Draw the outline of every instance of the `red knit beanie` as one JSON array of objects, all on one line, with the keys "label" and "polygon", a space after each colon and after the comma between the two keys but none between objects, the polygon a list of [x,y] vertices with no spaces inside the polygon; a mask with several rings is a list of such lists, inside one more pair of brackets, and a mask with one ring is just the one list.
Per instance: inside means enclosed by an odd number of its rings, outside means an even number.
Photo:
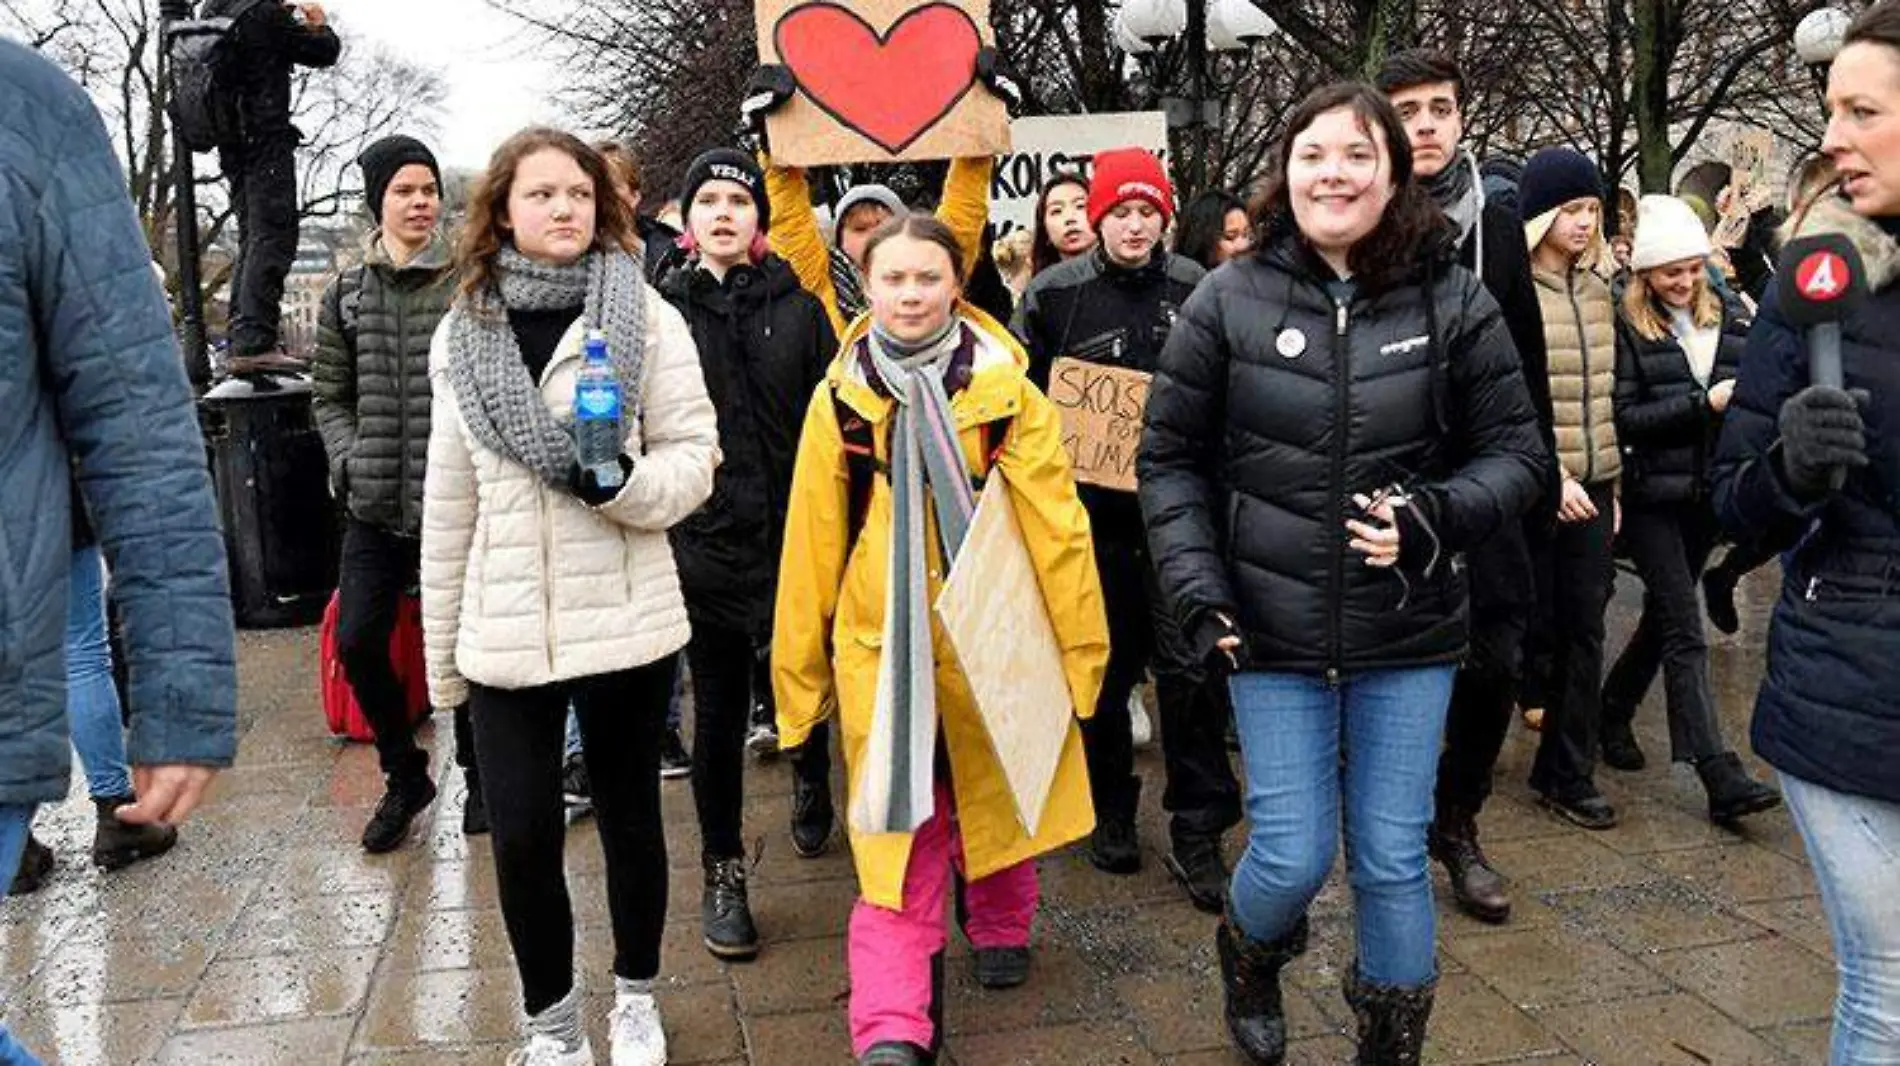
[{"label": "red knit beanie", "polygon": [[1131,147],[1095,154],[1087,208],[1091,229],[1099,228],[1101,219],[1122,202],[1133,199],[1145,200],[1162,214],[1164,226],[1172,221],[1174,193],[1165,169],[1158,158],[1146,149]]}]

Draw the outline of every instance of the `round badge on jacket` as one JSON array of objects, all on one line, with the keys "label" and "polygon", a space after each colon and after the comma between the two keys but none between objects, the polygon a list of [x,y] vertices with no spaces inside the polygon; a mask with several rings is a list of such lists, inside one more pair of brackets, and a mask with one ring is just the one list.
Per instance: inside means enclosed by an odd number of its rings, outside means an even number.
[{"label": "round badge on jacket", "polygon": [[1278,353],[1285,358],[1292,359],[1300,357],[1307,350],[1308,342],[1306,335],[1298,328],[1286,328],[1279,333],[1275,342]]}]

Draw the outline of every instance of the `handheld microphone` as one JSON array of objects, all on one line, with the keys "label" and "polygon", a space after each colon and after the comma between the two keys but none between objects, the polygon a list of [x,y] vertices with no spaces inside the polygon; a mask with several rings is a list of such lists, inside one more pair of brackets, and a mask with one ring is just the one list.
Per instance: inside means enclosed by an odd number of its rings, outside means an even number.
[{"label": "handheld microphone", "polygon": [[1788,242],[1781,256],[1777,277],[1777,305],[1784,319],[1805,330],[1811,384],[1841,388],[1845,386],[1841,361],[1841,323],[1864,299],[1867,289],[1864,266],[1857,249],[1847,237],[1835,233],[1801,238]]},{"label": "handheld microphone", "polygon": [[[1782,251],[1777,278],[1777,303],[1780,313],[1790,323],[1804,328],[1811,385],[1844,389],[1842,358],[1842,322],[1864,299],[1867,289],[1865,269],[1857,249],[1845,235],[1827,234],[1791,240]],[[1845,471],[1836,469],[1832,484],[1837,491],[1844,484]]]}]

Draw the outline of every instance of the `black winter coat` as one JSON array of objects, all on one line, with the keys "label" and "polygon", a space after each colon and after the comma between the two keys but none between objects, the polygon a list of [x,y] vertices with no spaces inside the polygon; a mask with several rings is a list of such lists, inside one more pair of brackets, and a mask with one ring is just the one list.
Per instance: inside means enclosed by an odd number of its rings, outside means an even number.
[{"label": "black winter coat", "polygon": [[[263,0],[250,6],[235,25],[236,44],[233,78],[238,95],[238,109],[244,147],[287,140],[292,146],[302,138],[291,122],[293,66],[324,68],[334,66],[340,57],[341,42],[330,27],[313,28],[297,23],[290,8],[274,0]],[[208,0],[201,14],[205,18],[225,17],[246,4],[248,0]]]},{"label": "black winter coat", "polygon": [[[1472,574],[1471,601],[1478,614],[1520,615],[1536,605],[1536,577],[1527,533],[1546,529],[1554,519],[1562,472],[1556,456],[1548,355],[1541,304],[1532,275],[1529,254],[1513,197],[1507,200],[1486,199],[1480,228],[1460,245],[1458,261],[1465,269],[1475,272],[1498,305],[1515,347],[1543,441],[1550,460],[1542,476],[1539,499],[1524,522],[1507,523],[1497,534],[1467,552]],[[1513,664],[1493,664],[1514,675]]]},{"label": "black winter coat", "polygon": [[[1622,494],[1625,502],[1639,506],[1664,506],[1706,500],[1708,468],[1723,418],[1708,405],[1708,388],[1696,380],[1684,349],[1672,333],[1654,341],[1643,336],[1619,314],[1614,412],[1618,442],[1623,455]],[[1747,328],[1737,311],[1725,308],[1710,386],[1736,377]]]},{"label": "black winter coat", "polygon": [[432,338],[453,299],[452,251],[441,235],[403,267],[395,267],[379,243],[372,245],[361,267],[343,271],[324,292],[319,317],[316,353],[312,365],[313,409],[328,455],[333,489],[352,516],[364,523],[407,536],[419,536],[431,421],[432,392],[428,365]]},{"label": "black winter coat", "polygon": [[[1429,264],[1413,282],[1378,295],[1360,293],[1339,304],[1326,285],[1332,274],[1291,234],[1219,269],[1190,298],[1168,343],[1149,400],[1139,468],[1140,496],[1162,587],[1183,629],[1205,646],[1209,612],[1227,613],[1242,628],[1252,669],[1332,674],[1456,661],[1466,648],[1467,592],[1458,554],[1522,518],[1537,499],[1547,454],[1513,345],[1497,305],[1476,277],[1449,262]],[[1419,519],[1403,522],[1406,555],[1397,571],[1371,568],[1348,546],[1352,496],[1398,485],[1410,493]]]},{"label": "black winter coat", "polygon": [[822,304],[802,289],[786,261],[770,254],[760,265],[735,267],[722,283],[693,264],[676,267],[660,281],[660,292],[685,316],[695,341],[708,394],[716,411],[723,456],[708,503],[672,530],[671,537],[689,614],[696,623],[738,630],[759,639],[769,639],[779,562],[795,458],[806,411],[838,344]]},{"label": "black winter coat", "polygon": [[[1011,326],[1030,356],[1030,380],[1047,392],[1051,366],[1059,356],[1153,374],[1159,367],[1161,355],[1182,306],[1207,273],[1197,262],[1159,249],[1145,266],[1132,269],[1115,264],[1099,251],[1062,262],[1038,274],[1026,290]],[[1138,500],[1130,493],[1084,485],[1078,487],[1098,540],[1139,547],[1145,545],[1146,533]]]},{"label": "black winter coat", "polygon": [[1781,318],[1771,286],[1749,337],[1713,471],[1716,511],[1730,533],[1790,554],[1784,558],[1784,580],[1769,634],[1767,668],[1754,715],[1752,734],[1755,749],[1777,769],[1834,790],[1900,804],[1900,698],[1900,471],[1900,238],[1900,219],[1881,227],[1831,202],[1812,211],[1801,234],[1840,232],[1853,239],[1867,265],[1874,294],[1844,325],[1843,360],[1846,387],[1869,390],[1871,401],[1864,407],[1869,465],[1851,473],[1842,489],[1816,500],[1795,497],[1781,472],[1778,414],[1785,400],[1809,385],[1808,359],[1801,332]]}]

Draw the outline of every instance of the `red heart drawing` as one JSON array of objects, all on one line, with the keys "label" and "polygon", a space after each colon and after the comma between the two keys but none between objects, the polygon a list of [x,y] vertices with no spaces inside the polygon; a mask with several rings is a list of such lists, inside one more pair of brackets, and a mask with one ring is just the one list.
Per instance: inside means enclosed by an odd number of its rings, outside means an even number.
[{"label": "red heart drawing", "polygon": [[977,27],[965,11],[945,3],[928,3],[907,12],[881,36],[852,11],[833,3],[821,2],[796,7],[780,17],[773,32],[780,61],[789,68],[802,91],[826,113],[896,156],[948,115],[973,85],[981,40]]}]

